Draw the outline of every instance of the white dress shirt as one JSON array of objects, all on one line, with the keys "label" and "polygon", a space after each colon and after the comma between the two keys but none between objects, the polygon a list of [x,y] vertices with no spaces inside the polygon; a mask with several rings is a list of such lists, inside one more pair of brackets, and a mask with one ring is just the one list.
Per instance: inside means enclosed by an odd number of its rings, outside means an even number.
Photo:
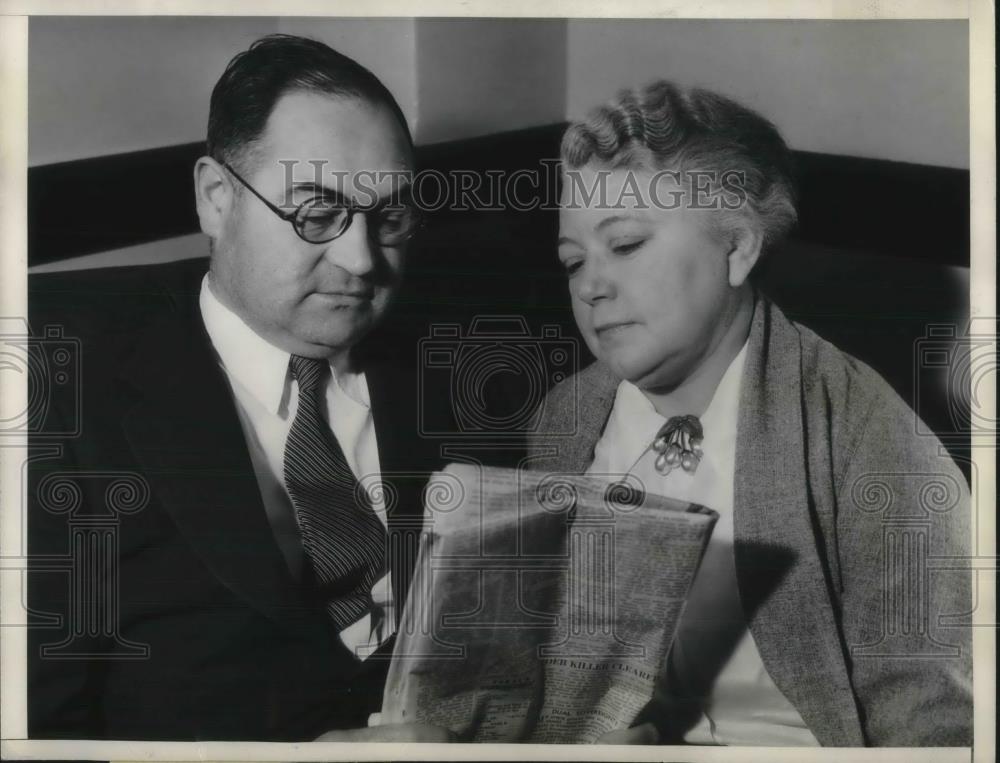
[{"label": "white dress shirt", "polygon": [[733,513],[736,436],[740,386],[746,354],[745,344],[725,373],[701,421],[704,429],[703,457],[693,475],[678,467],[665,476],[654,470],[655,453],[649,447],[666,420],[636,386],[624,380],[619,386],[609,419],[595,450],[595,458],[589,472],[593,475],[634,473],[651,492],[712,508],[720,515],[685,607],[671,651],[659,677],[657,691],[669,708],[672,695],[697,696],[702,710],[683,740],[691,744],[758,745],[819,745],[795,709],[774,684],[766,670],[746,623],[738,593],[733,548]]},{"label": "white dress shirt", "polygon": [[[200,307],[205,327],[230,384],[260,490],[266,514],[278,544],[294,577],[301,580],[305,557],[294,509],[284,481],[284,448],[297,409],[298,388],[289,371],[290,354],[265,341],[213,294],[206,274],[200,293]],[[339,372],[332,367],[326,390],[326,405],[331,430],[355,476],[366,486],[381,473],[368,388],[364,373]],[[340,632],[340,638],[359,658],[364,659],[394,632],[395,626],[390,578],[388,572],[372,589],[373,611]],[[385,508],[378,491],[369,490],[373,507],[382,524],[386,524]]]}]

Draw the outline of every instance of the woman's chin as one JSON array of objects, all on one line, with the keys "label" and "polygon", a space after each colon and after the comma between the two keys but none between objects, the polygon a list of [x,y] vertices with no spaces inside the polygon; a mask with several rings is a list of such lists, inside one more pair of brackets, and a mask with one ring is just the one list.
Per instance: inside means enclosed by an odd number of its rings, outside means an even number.
[{"label": "woman's chin", "polygon": [[606,364],[618,378],[628,381],[642,388],[650,377],[657,375],[657,368],[649,366],[648,359],[617,357],[613,356],[605,359]]},{"label": "woman's chin", "polygon": [[619,379],[625,380],[645,391],[659,393],[673,389],[684,380],[684,374],[681,370],[664,364],[650,365],[649,357],[639,359],[617,359],[605,360],[605,363]]}]

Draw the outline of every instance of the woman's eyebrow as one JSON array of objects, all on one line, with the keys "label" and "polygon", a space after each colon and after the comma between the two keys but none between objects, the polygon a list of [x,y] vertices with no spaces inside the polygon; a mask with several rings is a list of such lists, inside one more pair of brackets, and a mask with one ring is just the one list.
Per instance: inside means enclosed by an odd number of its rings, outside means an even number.
[{"label": "woman's eyebrow", "polygon": [[595,232],[600,232],[605,228],[615,223],[627,221],[632,221],[643,222],[643,219],[635,215],[614,215],[602,219],[594,228]]}]

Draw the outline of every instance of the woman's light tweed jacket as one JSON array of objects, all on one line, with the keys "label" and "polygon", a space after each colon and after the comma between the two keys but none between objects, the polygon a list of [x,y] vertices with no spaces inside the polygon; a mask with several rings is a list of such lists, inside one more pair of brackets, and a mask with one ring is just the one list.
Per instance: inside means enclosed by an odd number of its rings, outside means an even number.
[{"label": "woman's light tweed jacket", "polygon": [[[962,558],[970,549],[970,505],[966,480],[935,437],[917,435],[916,415],[874,371],[788,318],[763,296],[757,302],[750,334],[738,422],[734,511],[736,572],[744,609],[766,669],[821,743],[828,746],[891,745],[947,746],[972,744],[971,629],[963,625],[971,608],[969,572],[932,570],[914,579],[912,572]],[[534,467],[560,473],[585,472],[612,406],[619,379],[598,362],[555,387],[543,402],[531,446]],[[905,558],[892,551],[901,541],[918,554]],[[546,436],[546,432],[569,432],[572,436]]]}]

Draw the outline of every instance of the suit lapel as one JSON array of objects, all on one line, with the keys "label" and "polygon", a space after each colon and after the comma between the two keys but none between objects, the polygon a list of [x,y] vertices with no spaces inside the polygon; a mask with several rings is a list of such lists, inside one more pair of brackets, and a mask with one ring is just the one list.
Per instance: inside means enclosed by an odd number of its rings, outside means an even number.
[{"label": "suit lapel", "polygon": [[300,630],[309,622],[321,624],[290,575],[269,525],[231,392],[202,324],[196,298],[186,294],[174,315],[145,334],[125,378],[138,391],[139,401],[127,412],[123,427],[128,440],[155,493],[195,553],[223,584],[271,619]]},{"label": "suit lapel", "polygon": [[386,505],[389,540],[388,560],[398,621],[412,579],[423,521],[423,491],[430,473],[442,466],[434,442],[421,438],[418,428],[417,414],[419,402],[416,397],[419,388],[413,377],[414,370],[399,365],[384,357],[369,356],[362,359],[368,385],[377,442],[383,494]]},{"label": "suit lapel", "polygon": [[763,298],[756,305],[741,393],[734,504],[735,560],[740,593],[751,631],[767,671],[822,744],[863,745],[860,721],[848,674],[838,629],[817,546],[811,511],[802,409],[801,349],[797,333],[780,312]]}]

